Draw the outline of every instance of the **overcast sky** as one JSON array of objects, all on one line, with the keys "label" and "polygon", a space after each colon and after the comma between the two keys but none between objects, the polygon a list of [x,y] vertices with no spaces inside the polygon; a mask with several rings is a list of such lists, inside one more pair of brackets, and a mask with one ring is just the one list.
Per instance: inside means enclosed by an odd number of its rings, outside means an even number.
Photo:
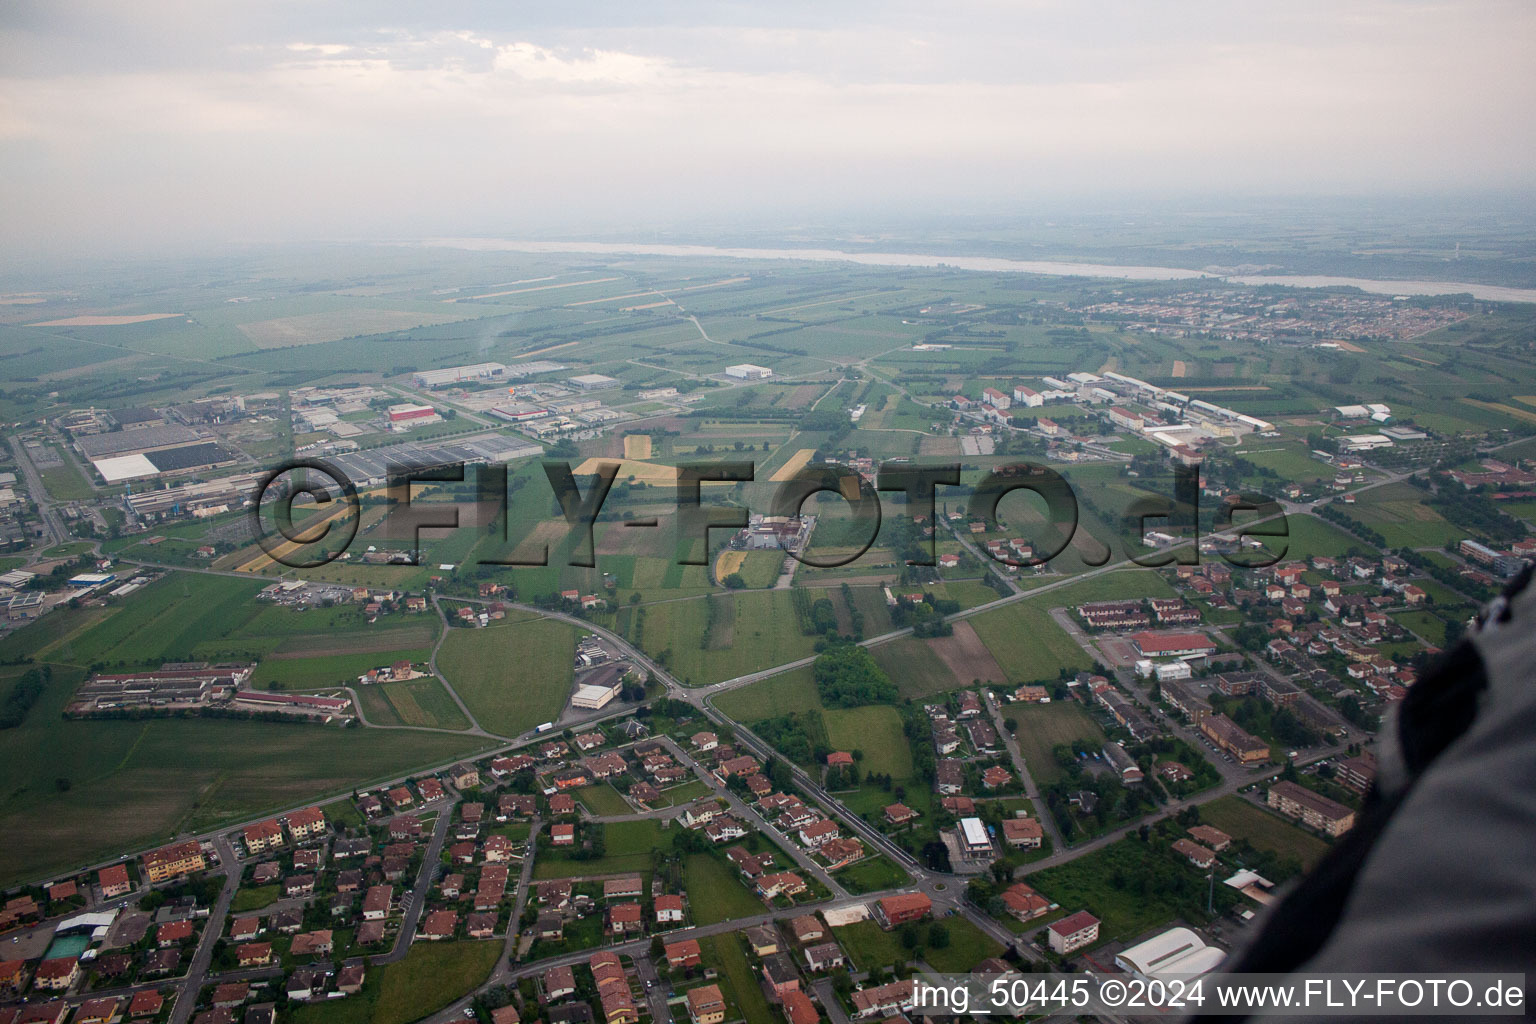
[{"label": "overcast sky", "polygon": [[158,242],[606,231],[616,236],[674,221],[742,216],[797,223],[822,211],[907,203],[921,210],[1027,209],[1031,203],[1136,194],[1377,194],[1530,189],[1536,142],[1536,75],[1530,71],[1536,4],[1513,0],[1418,3],[1049,2],[540,4],[69,2],[10,2],[0,5],[0,238],[10,248]]}]

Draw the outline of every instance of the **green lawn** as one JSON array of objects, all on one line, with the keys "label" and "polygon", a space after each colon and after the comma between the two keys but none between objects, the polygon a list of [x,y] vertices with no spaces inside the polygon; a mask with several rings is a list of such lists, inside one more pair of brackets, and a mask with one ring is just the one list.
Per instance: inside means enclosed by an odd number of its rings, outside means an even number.
[{"label": "green lawn", "polygon": [[534,869],[534,878],[548,879],[619,873],[647,873],[651,870],[653,851],[665,846],[661,824],[651,819],[597,824],[584,824],[581,829],[603,828],[605,841],[605,857],[582,861],[569,859],[564,852],[546,848],[540,850]]},{"label": "green lawn", "polygon": [[401,725],[432,728],[467,729],[470,724],[441,682],[434,677],[427,676],[419,679],[354,687],[369,723],[380,725]]},{"label": "green lawn", "polygon": [[363,825],[363,817],[351,800],[347,798],[331,802],[322,806],[322,810],[331,824],[339,828],[351,828]]},{"label": "green lawn", "polygon": [[908,885],[911,880],[909,875],[898,865],[883,856],[867,858],[837,872],[834,877],[852,893],[857,894],[893,889]]},{"label": "green lawn", "polygon": [[626,800],[611,785],[605,784],[583,787],[575,791],[574,796],[590,811],[596,815],[608,816],[628,814],[634,812]]},{"label": "green lawn", "polygon": [[1449,541],[1459,542],[1467,536],[1466,531],[1454,525],[1425,503],[1426,492],[1406,483],[1395,483],[1372,489],[1358,496],[1356,505],[1345,510],[1348,515],[1380,532],[1389,547],[1441,547]]},{"label": "green lawn", "polygon": [[306,658],[269,658],[262,661],[253,675],[253,685],[259,689],[299,690],[310,688],[359,685],[357,678],[372,669],[388,665],[398,660],[407,660],[419,666],[430,658],[430,648],[413,648],[401,650],[321,656]]},{"label": "green lawn", "polygon": [[903,731],[900,713],[896,708],[888,706],[866,706],[852,709],[828,709],[823,714],[829,741],[834,749],[847,751],[862,750],[863,758],[859,765],[861,772],[889,773],[895,781],[910,778],[912,774],[911,746]]},{"label": "green lawn", "polygon": [[710,854],[688,855],[684,868],[684,889],[688,893],[691,912],[695,924],[704,925],[763,913],[765,908],[758,898],[744,887],[736,870],[728,863]]},{"label": "green lawn", "polygon": [[275,884],[263,886],[238,889],[231,905],[231,911],[238,913],[259,910],[268,906],[280,899],[282,894],[281,886]]},{"label": "green lawn", "polygon": [[406,1024],[433,1014],[479,986],[489,976],[503,947],[499,941],[450,941],[413,944],[403,961],[369,969],[362,993],[342,1000],[298,1006],[290,1018],[297,1024]]},{"label": "green lawn", "polygon": [[705,964],[718,972],[717,982],[727,1003],[726,1020],[744,1019],[749,1024],[777,1024],[779,1017],[769,1007],[756,974],[747,958],[741,937],[736,932],[706,937],[700,940],[701,956]]},{"label": "green lawn", "polygon": [[1006,705],[1004,712],[1005,719],[1017,722],[1018,728],[1015,734],[1030,774],[1039,786],[1051,785],[1063,776],[1051,752],[1054,746],[1080,740],[1098,748],[1105,740],[1104,732],[1088,711],[1075,701],[1065,700],[1048,704]]},{"label": "green lawn", "polygon": [[[1023,682],[1056,678],[1062,668],[1075,672],[1088,669],[1092,662],[1067,633],[1051,619],[1046,606],[1068,603],[1052,593],[1048,598],[1022,601],[983,613],[969,620],[1010,681]],[[1155,573],[1145,572],[1137,575],[1158,579]]]},{"label": "green lawn", "polygon": [[84,554],[92,550],[92,545],[90,541],[78,540],[52,546],[44,550],[42,554],[48,558],[63,558],[72,557]]},{"label": "green lawn", "polygon": [[811,667],[804,667],[769,678],[742,688],[728,691],[714,700],[715,706],[726,715],[740,722],[749,723],[791,712],[818,709],[821,705]]},{"label": "green lawn", "polygon": [[556,719],[564,708],[572,688],[574,647],[578,636],[578,628],[555,620],[543,619],[477,629],[452,628],[439,653],[438,667],[483,728],[500,735],[516,736],[544,722]]},{"label": "green lawn", "polygon": [[815,638],[801,634],[790,591],[756,591],[729,595],[732,609],[727,626],[718,625],[711,631],[709,648],[700,647],[705,638],[707,611],[706,600],[689,600],[647,605],[642,644],[647,653],[665,662],[673,673],[687,685],[700,685],[724,680],[813,653]]},{"label": "green lawn", "polygon": [[[1100,941],[1125,940],[1167,923],[1182,912],[1181,904],[1172,894],[1155,886],[1142,886],[1138,874],[1152,854],[1138,839],[1124,839],[1070,861],[1029,875],[1028,883],[1070,913],[1085,909],[1102,920]],[[1191,891],[1198,887],[1199,907],[1203,911],[1206,884],[1202,873],[1194,887],[1195,869],[1188,868]]]},{"label": "green lawn", "polygon": [[1299,860],[1305,869],[1310,870],[1330,848],[1327,843],[1278,817],[1251,804],[1237,795],[1227,795],[1200,807],[1201,819],[1236,838],[1245,838],[1256,847]]},{"label": "green lawn", "polygon": [[113,610],[58,611],[0,641],[0,660],[29,657],[52,666],[52,680],[21,726],[0,732],[0,762],[6,765],[6,784],[0,798],[0,884],[6,885],[163,842],[180,831],[208,828],[333,795],[417,768],[453,761],[484,747],[481,740],[444,734],[391,732],[310,724],[205,719],[65,720],[61,714],[85,670],[67,663],[156,663],[176,657],[199,642],[199,630],[218,635],[256,608],[249,598],[260,582],[176,573]]},{"label": "green lawn", "polygon": [[[1002,954],[1004,948],[965,918],[957,915],[937,922],[923,921],[914,925],[925,960],[941,973],[965,973],[983,958]],[[831,929],[857,970],[866,970],[876,967],[888,968],[914,958],[914,950],[906,947],[901,938],[901,929],[885,932],[873,919]],[[948,930],[949,946],[940,948],[929,943],[929,928],[936,923]]]}]

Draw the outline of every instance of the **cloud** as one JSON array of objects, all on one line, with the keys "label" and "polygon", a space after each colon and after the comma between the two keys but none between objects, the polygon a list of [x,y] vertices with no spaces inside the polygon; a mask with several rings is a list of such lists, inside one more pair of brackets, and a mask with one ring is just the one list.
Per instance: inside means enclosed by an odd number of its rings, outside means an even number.
[{"label": "cloud", "polygon": [[866,7],[662,5],[641,21],[629,5],[568,12],[479,11],[386,4],[342,17],[329,8],[149,5],[133,20],[110,8],[19,5],[0,26],[0,206],[13,241],[149,231],[171,223],[208,234],[302,235],[321,231],[373,236],[560,224],[628,224],[630,215],[705,210],[721,216],[852,202],[1017,204],[1035,196],[1147,191],[1322,192],[1529,186],[1536,82],[1523,68],[1536,8],[1489,0],[1471,5],[1302,3],[1281,9],[1222,4],[1084,6],[1057,2]]}]

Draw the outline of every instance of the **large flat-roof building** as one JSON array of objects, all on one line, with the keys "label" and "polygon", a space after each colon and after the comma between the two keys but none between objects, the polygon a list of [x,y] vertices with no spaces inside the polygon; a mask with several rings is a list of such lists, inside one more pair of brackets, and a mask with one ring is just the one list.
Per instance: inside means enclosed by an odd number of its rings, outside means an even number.
[{"label": "large flat-roof building", "polygon": [[974,859],[990,855],[992,851],[992,844],[986,828],[979,818],[969,817],[960,819],[956,832],[962,851],[967,857]]},{"label": "large flat-roof building", "polygon": [[594,391],[615,388],[619,387],[621,383],[618,379],[600,374],[590,373],[577,375],[567,378],[567,383],[571,386],[583,391]]},{"label": "large flat-roof building", "polygon": [[1142,657],[1181,657],[1193,655],[1208,655],[1217,650],[1218,645],[1204,634],[1193,632],[1176,632],[1170,633],[1142,632],[1131,635],[1130,639]]},{"label": "large flat-roof building", "polygon": [[434,406],[411,403],[400,403],[389,406],[387,411],[389,426],[392,431],[408,430],[421,425],[438,421],[439,417]]},{"label": "large flat-roof building", "polygon": [[773,371],[769,368],[747,363],[731,365],[725,369],[725,374],[730,377],[743,380],[761,380],[773,377]]},{"label": "large flat-roof building", "polygon": [[473,364],[430,370],[419,371],[413,374],[413,382],[417,387],[436,388],[469,381],[490,380],[505,376],[507,367],[499,362],[484,362]]},{"label": "large flat-roof building", "polygon": [[571,700],[571,707],[583,710],[598,710],[605,706],[618,696],[622,687],[622,669],[620,665],[607,664],[587,673],[578,679],[576,689]]}]

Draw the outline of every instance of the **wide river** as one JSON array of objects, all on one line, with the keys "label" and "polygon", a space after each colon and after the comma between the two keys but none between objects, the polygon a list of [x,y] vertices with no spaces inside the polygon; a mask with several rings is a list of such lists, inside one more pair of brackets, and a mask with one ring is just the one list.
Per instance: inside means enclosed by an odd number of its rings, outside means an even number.
[{"label": "wide river", "polygon": [[1453,282],[1367,279],[1311,275],[1219,275],[1197,270],[1149,266],[1125,266],[1067,262],[1017,260],[995,257],[893,253],[846,252],[832,249],[744,248],[670,244],[526,241],[489,238],[436,238],[425,240],[424,245],[475,250],[543,253],[770,259],[852,263],[870,266],[899,267],[936,267],[942,265],[965,270],[1135,280],[1175,280],[1211,277],[1249,285],[1282,285],[1307,288],[1348,286],[1376,294],[1399,295],[1469,294],[1486,301],[1536,303],[1536,289]]}]

